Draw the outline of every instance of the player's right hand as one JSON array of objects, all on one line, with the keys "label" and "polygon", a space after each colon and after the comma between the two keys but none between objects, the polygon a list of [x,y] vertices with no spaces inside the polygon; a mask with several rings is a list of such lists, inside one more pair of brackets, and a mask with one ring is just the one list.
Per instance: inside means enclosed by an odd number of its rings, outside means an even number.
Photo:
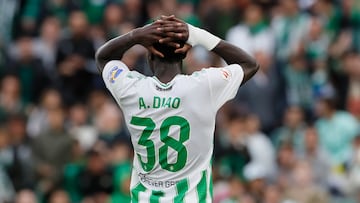
[{"label": "player's right hand", "polygon": [[164,33],[158,29],[161,25],[160,23],[155,21],[155,22],[144,26],[133,30],[132,33],[132,37],[135,42],[143,46],[149,50],[153,54],[163,58],[164,56],[161,52],[157,51],[153,46],[153,44],[157,43],[161,39],[164,37]]}]

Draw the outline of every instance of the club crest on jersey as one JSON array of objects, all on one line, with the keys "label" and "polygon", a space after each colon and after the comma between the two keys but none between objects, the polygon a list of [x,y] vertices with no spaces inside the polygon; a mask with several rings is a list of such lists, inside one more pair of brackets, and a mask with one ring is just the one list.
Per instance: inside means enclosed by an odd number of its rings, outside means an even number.
[{"label": "club crest on jersey", "polygon": [[228,70],[224,69],[222,69],[221,72],[222,76],[225,80],[229,80],[231,76],[231,74]]},{"label": "club crest on jersey", "polygon": [[112,68],[108,75],[108,78],[110,83],[114,83],[116,78],[120,75],[123,70],[123,69],[118,68],[118,66],[116,66]]}]

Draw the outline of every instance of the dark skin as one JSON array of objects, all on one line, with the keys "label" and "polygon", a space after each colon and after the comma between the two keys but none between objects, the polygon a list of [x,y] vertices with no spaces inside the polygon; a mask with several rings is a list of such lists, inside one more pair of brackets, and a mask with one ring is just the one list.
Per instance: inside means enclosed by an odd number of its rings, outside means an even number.
[{"label": "dark skin", "polygon": [[[161,18],[153,23],[140,28],[135,29],[128,33],[113,39],[109,41],[98,50],[95,58],[99,71],[102,72],[106,63],[112,60],[120,60],[125,52],[133,46],[139,44],[147,48],[152,57],[149,57],[149,64],[155,75],[161,82],[166,83],[172,80],[176,75],[181,73],[182,61],[174,62],[168,62],[161,60],[164,56],[161,52],[157,51],[152,45],[157,42],[166,44],[176,48],[175,53],[185,53],[192,47],[186,43],[183,47],[173,41],[179,41],[177,40],[187,41],[189,34],[188,25],[174,16],[162,16]],[[227,64],[238,64],[243,68],[244,74],[243,84],[247,81],[256,73],[259,68],[259,66],[255,59],[249,55],[243,50],[223,40],[222,39],[212,51],[224,59]]]}]

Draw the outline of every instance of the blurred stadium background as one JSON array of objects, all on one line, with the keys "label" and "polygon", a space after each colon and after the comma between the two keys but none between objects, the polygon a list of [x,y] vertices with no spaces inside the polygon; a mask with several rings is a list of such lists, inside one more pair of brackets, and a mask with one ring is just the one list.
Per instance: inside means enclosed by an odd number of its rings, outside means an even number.
[{"label": "blurred stadium background", "polygon": [[[254,78],[241,88],[235,100],[227,105],[219,112],[215,137],[214,168],[214,203],[297,203],[360,202],[360,10],[360,1],[356,0],[115,0],[0,0],[0,202],[32,203],[37,202],[62,203],[97,203],[110,202],[129,203],[129,180],[133,153],[120,110],[106,91],[94,63],[94,51],[107,40],[150,22],[161,14],[174,14],[187,22],[203,28],[243,48],[257,58],[261,65],[261,69]],[[184,71],[189,74],[204,67],[222,65],[220,60],[200,47],[193,47],[184,63]],[[146,50],[135,45],[123,59],[127,65],[147,74],[151,74],[146,64]]]}]

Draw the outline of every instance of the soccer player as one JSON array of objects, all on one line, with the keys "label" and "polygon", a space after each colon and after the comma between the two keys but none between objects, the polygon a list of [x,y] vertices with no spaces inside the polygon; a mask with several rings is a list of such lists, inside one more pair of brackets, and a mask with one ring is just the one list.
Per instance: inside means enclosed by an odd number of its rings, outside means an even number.
[{"label": "soccer player", "polygon": [[[125,121],[130,132],[135,154],[131,179],[131,196],[132,202],[168,203],[172,202],[177,203],[207,203],[212,202],[212,192],[211,161],[213,149],[213,138],[216,113],[223,104],[235,96],[240,85],[243,84],[255,74],[259,67],[256,61],[242,50],[226,42],[204,30],[185,23],[173,16],[162,16],[160,19],[151,24],[135,29],[128,33],[110,40],[97,51],[96,61],[107,87],[124,113]],[[181,74],[182,62],[191,46],[200,45],[222,57],[229,66],[218,68],[205,68],[190,75]],[[120,60],[125,52],[137,43],[149,49],[148,63],[154,74],[154,77],[147,77],[136,71],[131,70]]]}]

